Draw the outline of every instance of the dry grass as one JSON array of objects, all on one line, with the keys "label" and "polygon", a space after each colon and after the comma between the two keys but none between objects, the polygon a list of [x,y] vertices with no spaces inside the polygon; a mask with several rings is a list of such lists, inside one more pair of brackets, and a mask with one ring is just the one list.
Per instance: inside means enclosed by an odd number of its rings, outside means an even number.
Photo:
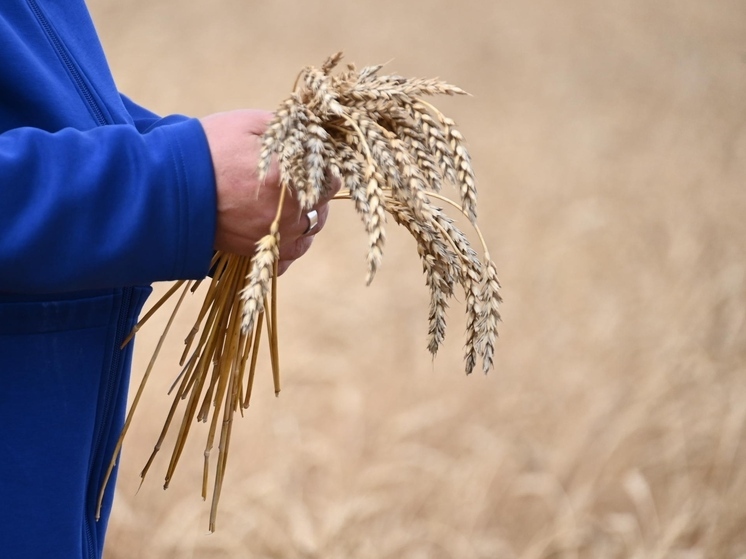
[{"label": "dry grass", "polygon": [[[434,363],[424,357],[428,298],[409,234],[390,232],[385,262],[369,288],[360,277],[364,262],[353,209],[339,206],[309,257],[293,266],[280,284],[284,387],[276,400],[267,362],[262,365],[247,418],[237,424],[218,533],[202,534],[210,509],[197,495],[201,466],[180,470],[165,493],[155,479],[135,495],[139,471],[161,426],[166,390],[177,371],[159,373],[140,406],[153,413],[135,422],[127,443],[107,548],[108,557],[528,558],[541,557],[743,557],[746,553],[746,403],[746,105],[746,11],[741,2],[526,2],[399,3],[254,3],[159,2],[92,0],[91,5],[122,89],[153,108],[198,114],[250,104],[271,108],[288,89],[287,73],[342,47],[357,61],[387,60],[402,75],[441,75],[471,91],[475,98],[448,108],[469,140],[480,191],[480,220],[507,295],[493,375],[463,378],[461,336],[448,336]],[[140,336],[136,377],[157,340]],[[439,30],[436,37],[412,37],[412,29]],[[456,333],[466,325],[452,312],[450,328]],[[201,458],[199,443],[183,450]]]}]

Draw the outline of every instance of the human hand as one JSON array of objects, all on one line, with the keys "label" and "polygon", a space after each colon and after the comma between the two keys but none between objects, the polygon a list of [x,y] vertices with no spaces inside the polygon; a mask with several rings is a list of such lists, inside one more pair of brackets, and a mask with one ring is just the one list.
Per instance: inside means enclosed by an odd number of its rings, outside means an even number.
[{"label": "human hand", "polygon": [[[281,193],[279,168],[274,158],[263,180],[259,179],[258,168],[261,146],[261,137],[273,116],[271,112],[256,110],[238,110],[206,116],[201,121],[210,148],[216,180],[217,200],[217,221],[215,239],[215,250],[250,256],[254,254],[256,242],[270,232],[270,227],[277,213]],[[280,221],[280,244],[279,273],[281,274],[310,248],[314,237],[323,227],[329,214],[328,202],[339,189],[339,180],[332,179],[331,187],[326,195],[318,201],[314,208],[318,213],[318,224],[309,234],[305,234],[310,221],[295,196],[285,196]]]}]

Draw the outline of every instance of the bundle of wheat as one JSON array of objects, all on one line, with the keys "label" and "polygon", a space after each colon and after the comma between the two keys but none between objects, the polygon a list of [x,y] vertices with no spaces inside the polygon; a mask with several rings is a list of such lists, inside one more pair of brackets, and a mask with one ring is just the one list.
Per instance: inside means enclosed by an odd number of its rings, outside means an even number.
[{"label": "bundle of wheat", "polygon": [[[415,238],[430,294],[428,348],[434,357],[445,336],[447,303],[459,283],[465,293],[467,324],[465,351],[465,373],[471,373],[480,357],[485,373],[492,368],[500,299],[496,270],[476,222],[476,188],[470,157],[455,123],[422,96],[466,94],[462,89],[437,79],[421,79],[379,74],[381,65],[332,73],[343,55],[335,53],[320,68],[308,67],[300,72],[291,95],[281,104],[264,135],[259,170],[263,177],[273,156],[279,160],[282,190],[277,215],[267,235],[259,241],[253,258],[218,252],[214,258],[212,278],[201,310],[190,333],[180,363],[183,368],[172,388],[174,399],[161,434],[141,475],[143,480],[163,442],[181,401],[187,401],[163,486],[169,485],[194,419],[210,423],[204,457],[202,496],[207,499],[210,456],[221,421],[209,527],[213,532],[229,447],[233,415],[249,406],[262,329],[266,324],[275,392],[280,392],[279,361],[276,308],[280,218],[284,197],[289,190],[310,210],[328,187],[329,173],[339,178],[344,188],[334,198],[352,200],[368,234],[367,283],[372,280],[382,260],[387,212]],[[136,393],[109,469],[110,473],[153,365],[187,290],[195,290],[199,282],[178,282],[140,321],[128,339],[182,286],[183,290]],[[485,253],[482,260],[451,218],[433,200],[454,206],[468,218],[478,235]],[[460,204],[438,194],[444,181],[458,188]]]}]

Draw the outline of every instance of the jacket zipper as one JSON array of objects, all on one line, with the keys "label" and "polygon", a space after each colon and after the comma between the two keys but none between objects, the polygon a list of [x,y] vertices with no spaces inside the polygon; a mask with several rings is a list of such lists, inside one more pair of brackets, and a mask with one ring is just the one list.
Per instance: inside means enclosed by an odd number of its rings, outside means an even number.
[{"label": "jacket zipper", "polygon": [[[98,458],[106,447],[104,436],[113,419],[113,405],[120,379],[123,353],[118,347],[127,334],[128,318],[132,301],[133,288],[124,288],[115,334],[113,359],[109,369],[102,380],[105,384],[103,393],[102,412],[95,427],[91,461],[92,465],[100,464]],[[35,0],[27,0],[29,6],[68,72],[84,102],[87,106],[97,125],[102,126],[109,123],[104,112],[71,57],[63,42]],[[94,558],[98,556],[94,537],[94,514],[96,499],[85,499],[94,503],[94,509],[86,512],[84,525],[87,548],[87,557]],[[94,471],[88,471],[88,480],[94,478]],[[102,464],[108,464],[108,457],[103,456]],[[94,497],[97,497],[99,488],[95,488]]]},{"label": "jacket zipper", "polygon": [[30,7],[52,44],[74,82],[79,92],[95,120],[98,125],[104,125],[108,123],[104,112],[98,104],[94,95],[75,64],[73,62],[70,55],[64,45],[47,18],[40,8],[36,0],[27,0]]}]

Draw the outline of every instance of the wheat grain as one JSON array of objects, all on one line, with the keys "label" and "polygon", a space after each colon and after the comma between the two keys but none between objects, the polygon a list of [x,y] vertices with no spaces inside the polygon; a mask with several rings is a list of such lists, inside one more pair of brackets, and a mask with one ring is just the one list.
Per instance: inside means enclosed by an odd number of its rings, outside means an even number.
[{"label": "wheat grain", "polygon": [[248,284],[241,291],[241,297],[243,301],[243,318],[241,326],[244,333],[250,333],[254,331],[257,316],[264,311],[264,302],[268,293],[275,262],[279,260],[279,234],[277,227],[273,227],[274,231],[262,238],[257,244],[257,251],[253,259],[253,265],[248,277]]},{"label": "wheat grain", "polygon": [[368,242],[369,249],[368,254],[368,271],[365,283],[370,284],[382,261],[385,238],[385,229],[386,215],[383,191],[380,185],[384,178],[372,166],[368,165],[363,176],[366,183],[365,195],[369,211],[369,221],[367,222]]},{"label": "wheat grain", "polygon": [[490,258],[489,252],[485,252],[484,259],[482,288],[480,295],[482,313],[477,323],[477,337],[479,341],[478,349],[482,356],[484,373],[488,372],[493,365],[494,348],[497,336],[497,326],[501,319],[499,309],[499,305],[502,301],[499,291],[500,287],[494,262]]},{"label": "wheat grain", "polygon": [[269,125],[263,137],[258,168],[259,176],[263,178],[269,168],[272,155],[275,153],[281,152],[290,131],[297,129],[301,120],[305,116],[301,111],[302,105],[296,94],[292,94],[289,98],[284,101],[281,107],[279,107]]},{"label": "wheat grain", "polygon": [[444,255],[432,251],[430,239],[436,237],[437,233],[431,224],[425,224],[424,229],[430,229],[426,234],[421,226],[403,206],[392,201],[389,205],[389,210],[397,223],[403,226],[410,232],[417,242],[417,247],[426,279],[426,284],[430,291],[430,306],[428,316],[428,349],[434,358],[445,336],[447,300],[453,293],[453,276],[445,272],[449,267],[447,263],[444,264]]},{"label": "wheat grain", "polygon": [[437,116],[442,128],[444,139],[448,144],[453,158],[452,164],[455,176],[451,175],[452,182],[458,187],[462,204],[462,209],[469,218],[472,224],[476,223],[477,217],[476,213],[477,197],[475,179],[470,157],[465,146],[463,135],[457,130],[455,122],[444,114],[431,104],[419,99],[418,103],[424,106]]}]

